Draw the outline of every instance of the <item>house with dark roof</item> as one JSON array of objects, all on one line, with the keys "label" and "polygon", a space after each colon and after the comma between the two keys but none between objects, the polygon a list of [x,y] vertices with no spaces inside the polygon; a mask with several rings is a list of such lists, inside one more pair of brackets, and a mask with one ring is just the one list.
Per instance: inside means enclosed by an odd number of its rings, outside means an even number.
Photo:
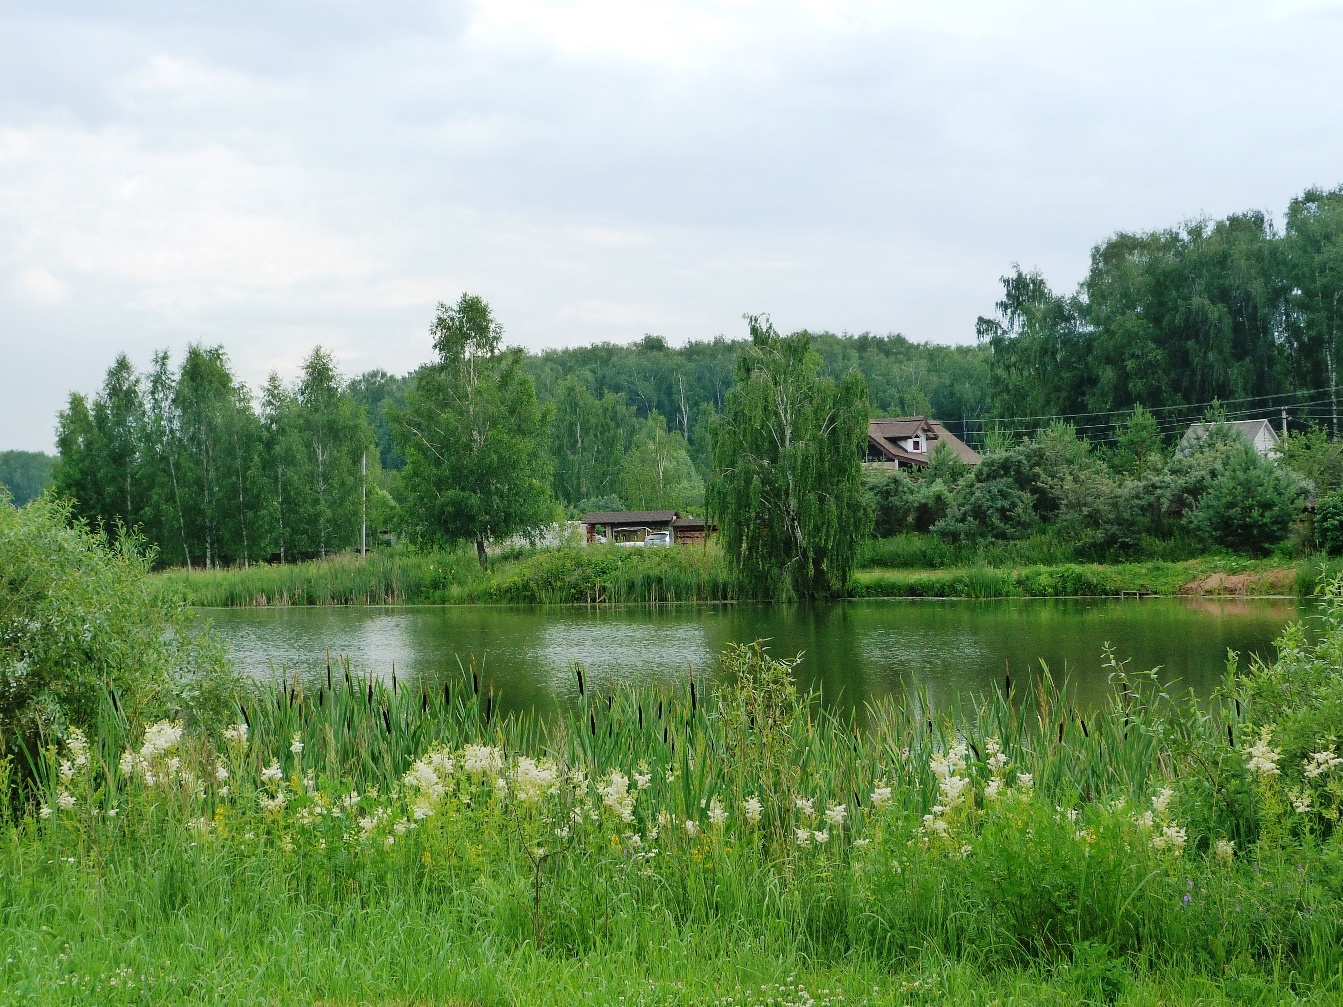
[{"label": "house with dark roof", "polygon": [[[1252,446],[1263,457],[1278,457],[1281,452],[1281,442],[1270,421],[1264,419],[1227,421],[1225,425]],[[1211,429],[1211,424],[1197,422],[1190,425],[1176,450],[1182,453],[1192,452]]]},{"label": "house with dark roof", "polygon": [[908,468],[917,469],[926,468],[934,452],[940,444],[947,444],[959,459],[972,467],[980,462],[979,454],[945,428],[940,422],[923,417],[896,417],[870,420],[868,444],[864,459],[865,463],[893,469]]}]

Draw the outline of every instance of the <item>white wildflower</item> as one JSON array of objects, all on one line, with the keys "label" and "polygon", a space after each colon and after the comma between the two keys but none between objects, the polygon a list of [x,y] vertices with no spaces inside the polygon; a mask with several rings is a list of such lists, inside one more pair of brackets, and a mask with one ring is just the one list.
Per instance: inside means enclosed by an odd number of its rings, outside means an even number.
[{"label": "white wildflower", "polygon": [[984,793],[986,800],[994,800],[999,796],[1001,788],[1001,780],[996,777],[991,779],[986,783]]},{"label": "white wildflower", "polygon": [[281,810],[287,803],[287,798],[285,793],[282,789],[272,797],[263,793],[258,796],[258,802],[263,811],[269,812]]},{"label": "white wildflower", "polygon": [[1314,779],[1333,769],[1343,763],[1343,759],[1338,756],[1331,749],[1312,754],[1308,759],[1304,760],[1304,777]]},{"label": "white wildflower", "polygon": [[1173,856],[1177,857],[1181,855],[1186,843],[1186,830],[1180,827],[1173,824],[1164,827],[1152,838],[1152,846],[1159,851],[1168,852]]},{"label": "white wildflower", "polygon": [[1271,736],[1271,730],[1265,730],[1258,741],[1250,747],[1247,753],[1250,757],[1248,769],[1262,778],[1267,778],[1280,773],[1277,764],[1280,757],[1280,752],[1269,747]]},{"label": "white wildflower", "polygon": [[813,838],[816,844],[823,844],[829,841],[830,835],[828,830],[823,831],[813,831]]},{"label": "white wildflower", "polygon": [[846,805],[841,804],[830,807],[825,813],[825,818],[831,825],[836,826],[842,825],[848,816]]},{"label": "white wildflower", "polygon": [[629,780],[620,770],[613,770],[608,781],[604,784],[599,784],[597,789],[607,807],[624,822],[634,821],[633,809],[636,795],[629,791]]},{"label": "white wildflower", "polygon": [[810,845],[812,838],[812,832],[807,829],[797,828],[795,831],[795,838],[797,845],[802,846]]},{"label": "white wildflower", "polygon": [[763,810],[763,806],[760,800],[753,795],[744,802],[743,809],[744,815],[748,822],[753,825],[757,824],[761,821]]},{"label": "white wildflower", "polygon": [[708,816],[709,822],[716,827],[720,827],[726,822],[727,814],[719,798],[715,796],[709,803]]},{"label": "white wildflower", "polygon": [[462,751],[463,768],[470,774],[494,777],[501,770],[503,763],[502,751],[495,746],[467,745]]},{"label": "white wildflower", "polygon": [[1291,798],[1293,806],[1297,813],[1304,814],[1311,810],[1311,795],[1307,792],[1293,792]]},{"label": "white wildflower", "polygon": [[263,782],[269,782],[282,780],[283,772],[277,762],[272,762],[271,765],[263,769],[260,775]]},{"label": "white wildflower", "polygon": [[72,779],[74,775],[74,766],[68,759],[60,763],[58,770],[58,775],[61,781],[68,784]]},{"label": "white wildflower", "polygon": [[63,810],[70,810],[74,808],[77,802],[75,797],[67,791],[61,790],[56,797],[56,803],[59,808]]},{"label": "white wildflower", "polygon": [[1033,786],[1033,777],[1031,773],[1018,772],[1016,775],[1016,780],[1018,787],[1025,790],[1030,790]]},{"label": "white wildflower", "polygon": [[66,744],[71,759],[76,767],[82,767],[88,764],[89,758],[89,745],[82,731],[77,728],[71,728]]},{"label": "white wildflower", "polygon": [[795,798],[795,808],[802,813],[804,818],[809,818],[814,816],[814,800],[806,798]]},{"label": "white wildflower", "polygon": [[1225,863],[1229,863],[1233,861],[1235,854],[1234,842],[1224,839],[1218,839],[1214,847],[1215,856],[1217,860]]},{"label": "white wildflower", "polygon": [[295,732],[292,737],[291,743],[289,747],[291,752],[296,755],[301,754],[304,748],[304,744],[301,738],[301,733]]},{"label": "white wildflower", "polygon": [[1153,827],[1154,821],[1154,817],[1152,811],[1146,811],[1138,815],[1134,816],[1133,822],[1141,827],[1149,829]]},{"label": "white wildflower", "polygon": [[870,844],[871,840],[865,837],[854,840],[853,845],[856,847],[864,847]]},{"label": "white wildflower", "polygon": [[43,819],[48,819],[52,816],[53,812],[51,807],[43,803],[39,809],[39,817]]},{"label": "white wildflower", "polygon": [[874,808],[880,809],[890,802],[892,798],[892,788],[882,783],[873,790],[870,796],[870,801]]},{"label": "white wildflower", "polygon": [[215,769],[215,777],[218,782],[223,782],[229,780],[229,772],[227,768],[222,765],[217,765]]},{"label": "white wildflower", "polygon": [[546,794],[551,792],[558,786],[559,772],[554,765],[545,760],[538,762],[524,756],[519,758],[514,771],[514,789],[520,800],[526,803],[533,803],[542,800]]},{"label": "white wildflower", "polygon": [[700,832],[700,828],[698,822],[687,818],[684,823],[685,830],[688,836],[693,839],[699,836]]},{"label": "white wildflower", "polygon": [[636,771],[633,775],[636,788],[640,790],[647,788],[651,782],[651,774],[647,773],[640,773]]},{"label": "white wildflower", "polygon": [[246,723],[240,722],[222,732],[224,739],[231,744],[244,748],[247,744],[249,731]]},{"label": "white wildflower", "polygon": [[1173,790],[1166,788],[1161,788],[1154,797],[1152,803],[1154,812],[1158,815],[1166,815],[1169,805],[1175,794]]}]

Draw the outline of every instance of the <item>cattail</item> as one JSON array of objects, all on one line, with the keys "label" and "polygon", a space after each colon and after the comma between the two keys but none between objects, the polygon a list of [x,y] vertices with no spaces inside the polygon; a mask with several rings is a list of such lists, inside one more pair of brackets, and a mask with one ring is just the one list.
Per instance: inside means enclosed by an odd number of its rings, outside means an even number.
[{"label": "cattail", "polygon": [[638,725],[638,729],[642,732],[644,725],[644,716],[641,703],[637,704]]},{"label": "cattail", "polygon": [[318,696],[318,700],[319,708],[324,708],[324,688],[319,686]]},{"label": "cattail", "polygon": [[1012,686],[1010,671],[1010,662],[1005,661],[1005,696],[1010,698],[1011,694]]},{"label": "cattail", "polygon": [[576,675],[578,690],[580,698],[584,698],[585,689],[584,685],[583,666],[576,662],[572,665]]},{"label": "cattail", "polygon": [[1235,745],[1232,725],[1228,723],[1227,726],[1227,733],[1229,745],[1234,749]]},{"label": "cattail", "polygon": [[327,648],[326,655],[326,685],[329,690],[332,685],[331,662],[330,652]]},{"label": "cattail", "polygon": [[392,727],[389,713],[387,708],[383,707],[381,710],[387,734],[392,734]]},{"label": "cattail", "polygon": [[372,676],[370,675],[367,679],[367,705],[372,706],[374,699],[374,692]]},{"label": "cattail", "polygon": [[443,684],[443,700],[445,707],[450,706],[450,686],[449,682],[445,680]]},{"label": "cattail", "polygon": [[1086,722],[1083,716],[1079,715],[1078,719],[1084,738],[1089,738],[1089,734]]},{"label": "cattail", "polygon": [[691,709],[692,716],[697,711],[697,694],[695,685],[695,681],[693,677],[693,668],[690,677],[690,687]]},{"label": "cattail", "polygon": [[487,725],[491,719],[494,697],[494,687],[492,681],[489,685],[488,693],[486,699],[484,718]]},{"label": "cattail", "polygon": [[391,668],[391,675],[393,695],[397,695],[398,691],[398,686],[394,659]]},{"label": "cattail", "polygon": [[240,714],[242,715],[244,722],[249,729],[250,730],[252,726],[250,722],[250,718],[247,711],[246,706],[240,703],[239,706]]},{"label": "cattail", "polygon": [[595,713],[590,711],[589,715],[590,733],[595,738],[596,734]]},{"label": "cattail", "polygon": [[475,665],[474,656],[472,662],[472,683],[474,695],[479,696],[480,692],[479,683],[479,677]]},{"label": "cattail", "polygon": [[969,746],[974,755],[975,759],[978,761],[982,761],[982,756],[980,751],[978,748],[973,742],[969,742]]},{"label": "cattail", "polygon": [[1058,732],[1058,743],[1062,744],[1064,737],[1064,733],[1065,721],[1061,718],[1059,723]]}]

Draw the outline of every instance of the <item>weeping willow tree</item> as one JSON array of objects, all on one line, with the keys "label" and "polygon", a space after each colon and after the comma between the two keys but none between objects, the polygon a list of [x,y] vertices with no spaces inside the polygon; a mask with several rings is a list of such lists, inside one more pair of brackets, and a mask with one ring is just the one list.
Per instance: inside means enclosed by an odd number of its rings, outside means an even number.
[{"label": "weeping willow tree", "polygon": [[820,374],[822,363],[806,332],[781,337],[766,316],[747,316],[752,341],[736,362],[736,382],[715,425],[712,442],[714,476],[708,489],[709,511],[719,527],[724,550],[740,591],[747,596],[784,599],[828,597],[842,592],[853,566],[857,544],[866,532],[869,519],[861,488],[861,449],[866,437],[868,405],[865,379],[854,369],[838,384]]}]

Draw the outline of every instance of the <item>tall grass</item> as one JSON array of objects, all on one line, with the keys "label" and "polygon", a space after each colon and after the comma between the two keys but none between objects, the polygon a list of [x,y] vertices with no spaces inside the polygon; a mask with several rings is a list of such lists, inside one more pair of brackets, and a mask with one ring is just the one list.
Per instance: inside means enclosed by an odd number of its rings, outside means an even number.
[{"label": "tall grass", "polygon": [[319,561],[206,571],[173,570],[154,575],[159,586],[186,604],[208,607],[314,605],[375,605],[469,603],[654,603],[724,600],[733,593],[718,547],[712,545],[671,548],[624,548],[613,546],[518,551],[494,558],[489,571],[481,570],[472,550],[420,554],[408,551],[378,552],[366,558],[346,554]]}]

